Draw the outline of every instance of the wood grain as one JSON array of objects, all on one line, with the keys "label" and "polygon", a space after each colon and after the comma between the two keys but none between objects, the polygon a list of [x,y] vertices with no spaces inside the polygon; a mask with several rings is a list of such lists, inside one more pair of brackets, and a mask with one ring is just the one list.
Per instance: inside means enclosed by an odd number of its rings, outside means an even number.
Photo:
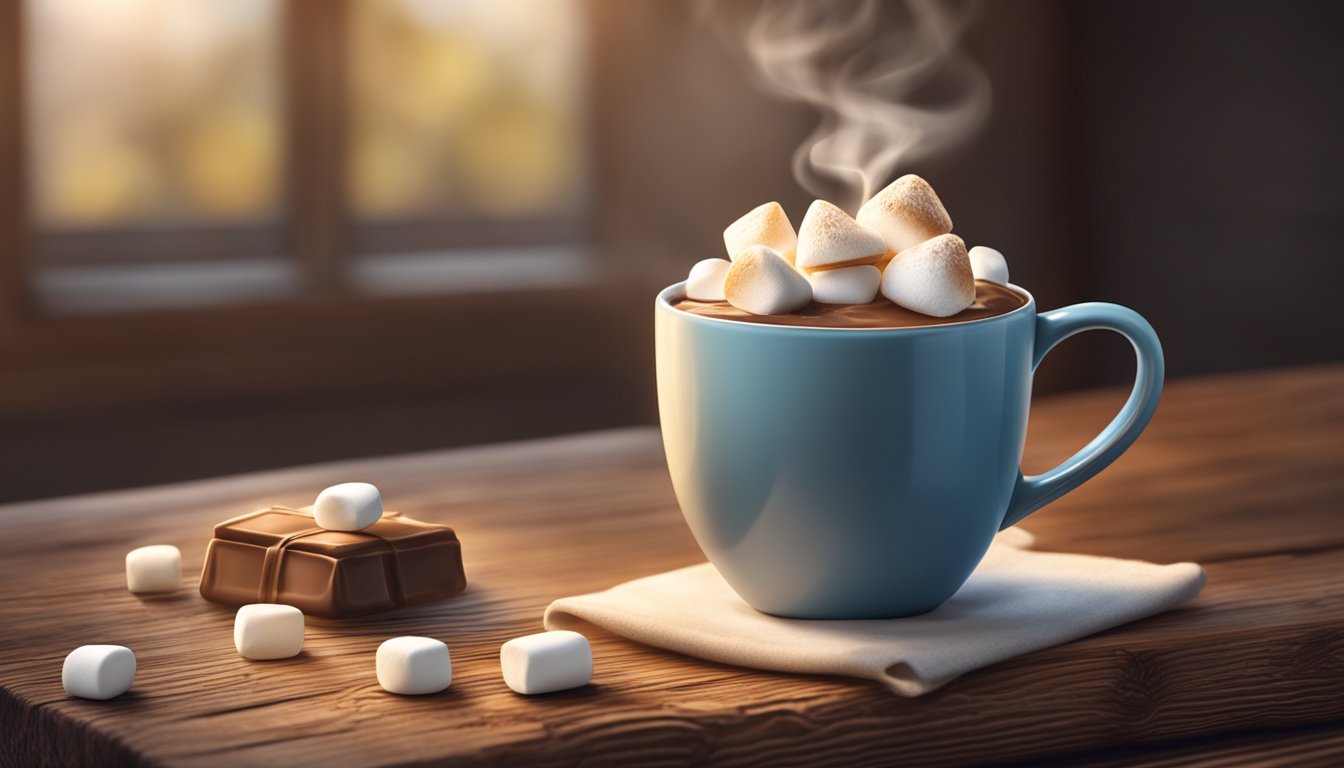
[{"label": "wood grain", "polygon": [[[1210,585],[1192,606],[975,672],[924,698],[904,700],[871,683],[750,671],[661,652],[608,636],[594,636],[594,685],[570,692],[526,699],[510,693],[499,678],[498,644],[537,629],[549,601],[702,559],[676,509],[654,430],[625,430],[539,442],[325,465],[173,486],[0,507],[6,537],[0,540],[0,753],[10,763],[314,764],[513,763],[804,765],[960,764],[1046,760],[1123,749],[1198,744],[1245,729],[1295,728],[1344,723],[1344,472],[1344,366],[1174,382],[1147,434],[1106,473],[1028,521],[1042,548],[1206,564]],[[264,504],[304,504],[327,484],[352,478],[378,483],[391,507],[455,527],[462,539],[469,591],[453,600],[359,621],[310,620],[305,652],[294,660],[248,663],[231,650],[231,612],[188,591],[162,599],[139,599],[124,590],[121,556],[133,546],[176,543],[194,579],[213,523]],[[373,653],[382,638],[411,633],[443,637],[454,650],[455,684],[444,694],[411,700],[381,692],[373,675]],[[1092,436],[1123,396],[1108,390],[1038,402],[1028,438],[1028,469],[1057,462]],[[141,671],[130,694],[103,704],[68,698],[59,685],[61,659],[73,646],[97,642],[124,643],[137,651]]]},{"label": "wood grain", "polygon": [[1344,726],[1335,724],[1322,727],[1245,732],[1213,741],[1196,739],[1176,743],[1154,750],[1119,749],[1085,755],[1072,755],[1060,759],[1033,763],[1032,768],[1157,768],[1245,768],[1249,766],[1317,766],[1337,768],[1344,753]]}]

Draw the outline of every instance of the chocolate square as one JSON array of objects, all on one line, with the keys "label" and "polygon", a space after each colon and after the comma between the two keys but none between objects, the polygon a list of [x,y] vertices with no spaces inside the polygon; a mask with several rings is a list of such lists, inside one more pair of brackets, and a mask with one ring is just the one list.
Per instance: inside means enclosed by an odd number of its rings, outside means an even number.
[{"label": "chocolate square", "polygon": [[273,507],[219,523],[208,547],[199,590],[205,599],[228,604],[281,603],[296,606],[306,614],[330,618],[351,618],[446,598],[462,592],[466,587],[459,542],[452,528],[410,519],[391,511],[371,527],[353,532],[320,529],[309,512],[283,507]]}]

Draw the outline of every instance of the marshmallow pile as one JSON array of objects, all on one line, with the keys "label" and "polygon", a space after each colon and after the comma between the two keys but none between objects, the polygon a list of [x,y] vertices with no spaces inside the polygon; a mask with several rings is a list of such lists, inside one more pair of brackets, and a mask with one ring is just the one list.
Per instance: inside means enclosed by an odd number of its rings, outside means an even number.
[{"label": "marshmallow pile", "polygon": [[[511,690],[524,695],[544,694],[583,686],[590,682],[593,669],[591,648],[586,637],[573,631],[550,631],[511,639],[500,647],[500,668],[504,682]],[[432,637],[402,636],[382,641],[375,654],[374,673],[382,689],[401,696],[438,693],[452,685],[452,664],[448,644]],[[293,658],[303,652],[306,619],[297,607],[282,604],[258,603],[241,606],[234,617],[233,636],[235,649],[242,658],[259,661]],[[133,650],[121,645],[84,645],[67,654],[62,667],[62,686],[70,696],[105,701],[124,694],[132,686],[138,664]],[[322,490],[312,508],[318,527],[336,531],[359,531],[374,525],[384,515],[380,491],[369,483],[344,483]],[[172,545],[151,545],[130,551],[125,558],[127,589],[134,594],[166,594],[181,588],[181,552]]]},{"label": "marshmallow pile", "polygon": [[728,259],[704,259],[693,266],[686,281],[686,298],[698,301],[725,301],[739,309],[757,315],[784,314],[802,309],[812,302],[827,304],[866,304],[877,300],[878,294],[906,309],[935,317],[950,317],[970,307],[975,300],[977,278],[1006,285],[1009,271],[1001,252],[981,245],[968,250],[963,240],[952,233],[952,220],[932,187],[922,178],[913,174],[900,177],[865,203],[854,217],[827,201],[817,200],[810,205],[796,232],[782,206],[775,201],[761,205],[739,218],[723,232]]}]

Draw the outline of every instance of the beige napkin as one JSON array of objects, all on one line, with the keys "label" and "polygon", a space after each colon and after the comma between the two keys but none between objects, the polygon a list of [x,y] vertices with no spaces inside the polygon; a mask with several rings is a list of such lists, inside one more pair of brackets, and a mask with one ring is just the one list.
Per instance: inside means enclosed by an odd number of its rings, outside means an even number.
[{"label": "beige napkin", "polygon": [[797,673],[831,674],[874,679],[903,696],[920,696],[965,673],[1022,654],[1050,647],[1173,608],[1193,598],[1206,582],[1203,570],[1194,563],[1159,565],[1138,561],[1027,550],[1033,539],[1023,531],[1011,529],[999,535],[975,573],[953,598],[933,612],[911,618],[883,620],[803,620],[778,618],[755,611],[736,595],[709,562],[620,584],[606,591],[555,600],[543,617],[547,629],[580,628],[588,623],[638,642],[710,660],[748,667]]}]

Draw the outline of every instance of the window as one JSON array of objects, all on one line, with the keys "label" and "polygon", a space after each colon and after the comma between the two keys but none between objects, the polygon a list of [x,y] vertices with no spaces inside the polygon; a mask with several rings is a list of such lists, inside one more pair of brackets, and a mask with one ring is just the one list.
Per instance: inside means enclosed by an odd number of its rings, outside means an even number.
[{"label": "window", "polygon": [[586,270],[588,198],[584,18],[576,0],[30,0],[23,5],[25,146],[31,283],[39,307],[57,312],[277,299],[311,294],[420,290],[469,290],[488,285],[582,280]]},{"label": "window", "polygon": [[[357,281],[369,289],[407,289],[421,284],[444,287],[491,274],[510,284],[553,280],[582,272],[587,200],[583,34],[578,4],[563,0],[365,0],[350,7],[346,160],[347,204],[354,218]],[[457,251],[453,260],[438,257],[447,246]]]},{"label": "window", "polygon": [[532,217],[570,217],[580,212],[583,157],[581,138],[581,50],[577,15],[573,3],[466,0],[445,3],[434,0],[379,0],[354,4],[350,21],[349,189],[352,207],[362,218],[387,219],[428,214],[502,220]]},{"label": "window", "polygon": [[82,0],[43,0],[29,4],[30,191],[34,221],[41,230],[55,231],[97,227],[254,221],[275,217],[279,201],[280,99],[277,53],[280,6],[273,0],[86,2]]}]

